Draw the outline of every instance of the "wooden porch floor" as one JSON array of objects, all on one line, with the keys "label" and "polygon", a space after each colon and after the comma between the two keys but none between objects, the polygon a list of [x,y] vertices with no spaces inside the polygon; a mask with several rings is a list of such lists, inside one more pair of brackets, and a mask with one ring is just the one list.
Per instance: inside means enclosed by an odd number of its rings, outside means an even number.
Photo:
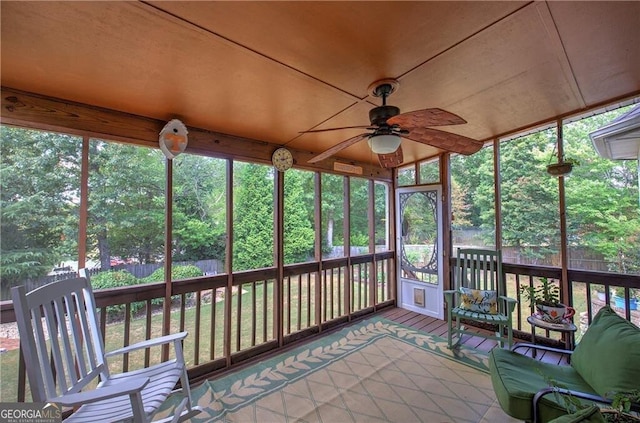
[{"label": "wooden porch floor", "polygon": [[[400,308],[391,308],[381,312],[379,315],[385,318],[406,326],[445,338],[447,337],[447,323],[448,322]],[[471,336],[464,336],[462,342],[465,346],[489,353],[489,352],[499,344],[495,341],[481,337]],[[550,363],[567,365],[566,356],[552,352],[545,352],[539,351],[536,359]],[[478,328],[468,328],[478,333],[487,332],[486,330]],[[518,351],[531,357],[531,350],[527,349]],[[515,343],[524,342],[528,342],[520,339],[513,338]]]}]

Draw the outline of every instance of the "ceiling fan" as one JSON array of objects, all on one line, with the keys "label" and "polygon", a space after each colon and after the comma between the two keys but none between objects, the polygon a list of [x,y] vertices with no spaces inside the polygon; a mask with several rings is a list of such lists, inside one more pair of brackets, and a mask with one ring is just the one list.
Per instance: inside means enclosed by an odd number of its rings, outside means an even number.
[{"label": "ceiling fan", "polygon": [[450,112],[437,108],[424,109],[400,114],[400,108],[386,104],[387,97],[397,89],[399,82],[393,79],[384,79],[370,84],[369,91],[373,96],[382,98],[382,105],[371,109],[369,113],[370,125],[366,126],[353,126],[305,131],[302,133],[310,133],[359,128],[367,129],[368,131],[345,140],[312,158],[308,162],[313,163],[323,160],[352,145],[364,139],[368,139],[369,146],[373,152],[377,154],[381,166],[385,168],[392,168],[399,165],[404,161],[400,144],[402,138],[436,147],[448,151],[467,155],[475,153],[482,148],[483,142],[460,135],[431,128],[433,126],[454,125],[467,123],[464,119]]}]

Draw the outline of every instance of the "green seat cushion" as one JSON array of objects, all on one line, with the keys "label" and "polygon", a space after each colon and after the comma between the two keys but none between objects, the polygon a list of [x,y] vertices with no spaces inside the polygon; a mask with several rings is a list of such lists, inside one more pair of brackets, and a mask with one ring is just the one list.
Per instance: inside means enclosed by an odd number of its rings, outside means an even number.
[{"label": "green seat cushion", "polygon": [[[596,394],[572,366],[562,366],[538,361],[530,357],[508,350],[495,348],[491,351],[489,361],[492,385],[502,409],[511,416],[517,419],[531,421],[533,417],[532,403],[534,395],[540,390],[550,386],[550,382],[568,389]],[[540,415],[543,421],[548,421],[568,413],[562,401],[558,402],[553,394],[544,397],[540,403]]]},{"label": "green seat cushion", "polygon": [[628,391],[636,389],[640,386],[640,328],[618,315],[607,305],[598,312],[576,348],[571,360],[571,365],[592,388],[602,397],[611,392]]},{"label": "green seat cushion", "polygon": [[559,417],[549,422],[550,423],[605,423],[605,420],[598,406],[593,405],[589,407],[585,408],[574,413]]}]

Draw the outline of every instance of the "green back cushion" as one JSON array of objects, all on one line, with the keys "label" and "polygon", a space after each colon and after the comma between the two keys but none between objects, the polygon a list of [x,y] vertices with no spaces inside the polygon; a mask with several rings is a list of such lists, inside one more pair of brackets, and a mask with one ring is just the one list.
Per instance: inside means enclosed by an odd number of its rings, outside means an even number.
[{"label": "green back cushion", "polygon": [[605,306],[597,313],[588,329],[575,349],[571,359],[571,365],[580,375],[599,395],[604,396],[608,393],[638,389],[640,378],[640,328],[616,314],[609,306]]}]

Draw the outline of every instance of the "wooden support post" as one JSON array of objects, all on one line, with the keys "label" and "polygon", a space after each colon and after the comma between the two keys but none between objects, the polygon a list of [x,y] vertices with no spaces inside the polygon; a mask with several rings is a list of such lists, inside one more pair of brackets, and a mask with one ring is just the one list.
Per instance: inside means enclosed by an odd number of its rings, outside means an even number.
[{"label": "wooden support post", "polygon": [[324,276],[322,258],[322,239],[323,235],[322,230],[322,193],[321,172],[315,172],[314,179],[314,186],[316,195],[314,199],[314,218],[315,240],[314,253],[316,262],[318,263],[318,270],[315,279],[315,299],[314,303],[315,311],[315,323],[319,329],[320,333],[322,330],[321,318],[322,308],[322,301],[321,301],[323,293],[321,288],[323,283]]},{"label": "wooden support post", "polygon": [[375,200],[375,183],[373,180],[369,180],[368,189],[368,211],[367,209],[369,225],[368,229],[369,237],[369,253],[374,254],[374,260],[368,264],[369,268],[367,284],[369,288],[369,292],[368,305],[375,308],[377,295],[377,263],[375,259],[375,253],[376,241],[375,237],[376,229]]},{"label": "wooden support post", "polygon": [[[166,158],[165,163],[166,174],[165,179],[165,220],[164,271],[165,291],[163,309],[163,323],[162,334],[166,335],[170,333],[171,317],[171,300],[172,288],[171,284],[172,278],[172,257],[171,253],[172,231],[172,208],[173,194],[172,190],[173,182],[173,161]],[[162,361],[168,360],[169,354],[169,344],[164,344],[162,350]]]},{"label": "wooden support post", "polygon": [[89,166],[89,152],[90,140],[88,136],[84,136],[82,143],[81,169],[80,192],[79,228],[78,237],[78,269],[86,267],[86,254],[87,248],[86,244],[87,234],[88,208],[88,188]]},{"label": "wooden support post", "polygon": [[500,160],[500,144],[499,140],[494,140],[493,145],[493,159],[494,181],[494,204],[495,226],[495,246],[497,250],[502,249],[502,224],[501,201],[501,183]]},{"label": "wooden support post", "polygon": [[343,198],[343,229],[344,247],[347,259],[347,264],[343,282],[344,290],[344,314],[348,316],[350,322],[352,309],[351,304],[351,271],[352,265],[351,261],[350,240],[350,178],[345,176],[343,179],[343,191],[344,189]]},{"label": "wooden support post", "polygon": [[[560,286],[561,292],[561,300],[565,303],[569,303],[572,298],[572,294],[571,285],[568,276],[568,253],[567,234],[566,211],[565,185],[564,176],[558,177],[559,199],[560,240],[561,276]],[[563,130],[562,119],[557,120],[557,138],[558,158],[564,158]],[[563,334],[565,345],[568,350],[571,346],[570,337],[567,333]]]},{"label": "wooden support post", "polygon": [[225,253],[225,270],[227,274],[227,283],[224,300],[224,316],[223,353],[225,357],[227,367],[231,366],[231,314],[232,303],[231,298],[233,283],[233,242],[234,238],[233,225],[233,205],[234,201],[233,180],[233,160],[228,159],[226,165],[226,195],[228,199],[226,211],[226,227],[227,239]]},{"label": "wooden support post", "polygon": [[452,233],[451,228],[452,218],[451,195],[450,155],[450,153],[440,155],[440,178],[442,189],[442,210],[443,240],[443,251],[441,252],[443,259],[443,289],[452,289],[452,283],[450,279],[450,258],[452,254]]},{"label": "wooden support post", "polygon": [[274,328],[276,332],[275,336],[278,344],[281,348],[284,344],[284,288],[284,241],[283,237],[284,227],[284,172],[275,171],[275,194],[274,221],[275,233],[274,242],[275,246],[274,251],[274,261],[277,269],[276,278],[274,289],[275,304],[274,311]]}]

